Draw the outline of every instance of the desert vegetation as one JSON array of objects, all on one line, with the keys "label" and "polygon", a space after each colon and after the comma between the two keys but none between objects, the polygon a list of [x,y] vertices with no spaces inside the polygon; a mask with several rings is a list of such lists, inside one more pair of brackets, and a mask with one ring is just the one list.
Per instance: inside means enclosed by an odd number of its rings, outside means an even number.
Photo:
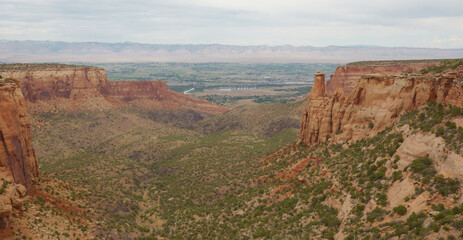
[{"label": "desert vegetation", "polygon": [[[238,207],[236,199],[239,194],[246,196],[248,191],[254,192],[251,176],[256,176],[259,165],[258,158],[267,155],[296,140],[301,103],[291,104],[265,104],[252,107],[244,106],[233,110],[223,115],[216,116],[188,111],[175,111],[135,109],[89,113],[85,112],[64,112],[36,114],[32,120],[41,126],[34,129],[34,141],[42,173],[54,179],[58,179],[88,191],[74,191],[69,197],[71,201],[86,201],[93,210],[92,214],[97,220],[95,237],[111,236],[115,238],[145,236],[185,237],[194,235],[189,231],[201,232],[197,221],[208,216],[217,216],[225,209],[233,209]],[[216,237],[223,234],[222,230],[211,234]],[[279,119],[279,125],[274,127],[275,119]],[[56,136],[61,136],[60,141],[56,142]]]},{"label": "desert vegetation", "polygon": [[[95,237],[111,236],[115,238],[128,237],[183,239],[219,238],[224,239],[259,239],[298,238],[331,239],[340,234],[346,239],[389,239],[393,237],[408,239],[422,238],[436,234],[457,238],[462,234],[463,207],[455,200],[461,197],[460,183],[457,179],[445,177],[439,174],[433,161],[428,157],[417,158],[402,169],[399,150],[406,137],[397,129],[407,125],[413,131],[426,132],[444,138],[446,150],[456,150],[462,146],[452,120],[463,115],[462,109],[431,102],[418,110],[404,114],[396,125],[390,126],[373,137],[342,144],[331,144],[327,141],[312,149],[295,144],[297,126],[283,124],[281,129],[269,131],[267,126],[274,126],[276,119],[292,115],[296,120],[300,104],[264,104],[257,107],[243,106],[222,115],[213,117],[206,115],[197,119],[196,123],[187,125],[166,121],[167,115],[177,119],[176,115],[133,110],[122,112],[55,114],[35,115],[33,121],[54,123],[35,129],[35,141],[40,156],[41,170],[44,174],[79,187],[80,191],[71,191],[66,200],[88,202],[97,220]],[[391,188],[404,181],[415,181],[415,189],[397,205],[391,205]],[[416,212],[412,202],[428,194],[454,203],[450,204],[436,201]],[[51,137],[62,134],[62,141],[57,144]],[[346,212],[339,207],[347,202],[351,208]],[[77,126],[81,129],[78,136],[70,134]],[[41,205],[39,198],[34,204]]]}]

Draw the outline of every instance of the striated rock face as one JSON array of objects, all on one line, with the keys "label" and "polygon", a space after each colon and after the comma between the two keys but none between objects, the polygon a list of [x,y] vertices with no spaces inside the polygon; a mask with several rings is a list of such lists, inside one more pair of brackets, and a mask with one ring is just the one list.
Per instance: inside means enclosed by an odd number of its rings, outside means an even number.
[{"label": "striated rock face", "polygon": [[[330,100],[323,92],[325,87],[322,80],[312,88],[309,103],[303,111],[299,143],[303,143],[309,146],[314,146],[325,140],[329,136],[336,141],[343,141],[349,139],[358,139],[374,135],[388,126],[403,113],[416,108],[430,101],[461,106],[463,105],[463,66],[451,72],[433,75],[421,75],[417,74],[405,76],[383,75],[368,75],[361,78],[354,89],[350,94],[345,95],[342,89],[336,90]],[[323,78],[318,73],[316,78]]]},{"label": "striated rock face", "polygon": [[1,75],[16,79],[21,82],[21,89],[31,112],[38,112],[58,110],[98,110],[119,107],[126,107],[132,104],[140,106],[144,108],[159,109],[191,109],[204,112],[213,113],[220,113],[229,110],[227,108],[213,104],[202,99],[197,99],[169,90],[167,86],[164,82],[154,81],[130,81],[124,82],[108,81],[105,70],[97,67],[71,66],[64,68],[55,68],[45,67],[42,69],[20,70],[4,70],[0,72]]},{"label": "striated rock face", "polygon": [[110,81],[109,84],[108,96],[123,102],[132,104],[143,108],[154,109],[189,109],[211,113],[219,113],[227,111],[229,108],[213,104],[203,99],[194,98],[174,91],[170,90],[165,82],[157,81]]},{"label": "striated rock face", "polygon": [[34,102],[54,99],[58,98],[71,99],[78,100],[76,99],[99,97],[103,94],[107,93],[108,83],[106,73],[104,69],[95,67],[74,67],[76,68],[62,69],[45,69],[41,70],[9,71],[0,72],[0,75],[7,76],[14,79],[18,79],[21,83],[21,90],[25,98],[29,102]]},{"label": "striated rock face", "polygon": [[36,157],[32,146],[31,135],[30,122],[24,98],[21,92],[17,81],[8,79],[0,79],[0,168],[0,177],[7,181],[19,183],[29,188],[34,178],[38,176],[38,166]]},{"label": "striated rock face", "polygon": [[373,74],[377,73],[384,74],[399,74],[409,72],[414,72],[430,66],[436,65],[440,62],[436,61],[424,61],[426,62],[406,63],[396,63],[378,62],[378,64],[362,65],[352,65],[338,66],[335,71],[331,76],[326,85],[328,94],[329,96],[333,96],[336,89],[341,88],[345,94],[351,93],[355,88],[357,82],[361,76],[368,74]]},{"label": "striated rock face", "polygon": [[325,110],[330,101],[330,100],[327,96],[325,84],[325,72],[318,72],[315,76],[315,82],[311,89],[309,97],[309,107],[304,107],[301,123],[300,142],[309,143],[318,143],[320,129],[324,115]]}]

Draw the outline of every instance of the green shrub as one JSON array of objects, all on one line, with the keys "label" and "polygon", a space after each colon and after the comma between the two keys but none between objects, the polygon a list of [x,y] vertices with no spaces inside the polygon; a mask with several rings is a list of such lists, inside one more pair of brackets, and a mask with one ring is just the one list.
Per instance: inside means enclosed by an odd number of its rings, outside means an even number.
[{"label": "green shrub", "polygon": [[361,216],[363,215],[363,212],[365,208],[365,205],[361,204],[359,204],[355,206],[353,210],[353,213],[360,217]]},{"label": "green shrub", "polygon": [[367,213],[367,221],[371,223],[375,222],[377,219],[377,221],[381,221],[386,212],[387,211],[378,207],[377,207],[371,211],[372,212]]},{"label": "green shrub", "polygon": [[436,174],[436,170],[435,169],[432,165],[432,161],[427,155],[426,157],[418,158],[412,162],[413,163],[409,165],[410,169],[413,173],[417,173],[422,175],[424,177],[431,177],[435,175]]},{"label": "green shrub", "polygon": [[444,135],[445,131],[445,129],[441,126],[440,126],[436,129],[435,134],[436,136],[440,136]]},{"label": "green shrub", "polygon": [[439,175],[435,177],[434,181],[434,185],[436,189],[440,194],[444,196],[448,196],[450,194],[457,193],[460,188],[460,183],[458,179],[454,179],[446,178],[445,179],[443,175]]},{"label": "green shrub", "polygon": [[398,206],[393,208],[394,213],[395,213],[401,216],[405,215],[407,211],[407,208],[405,206],[401,205]]},{"label": "green shrub", "polygon": [[420,73],[424,74],[431,73],[441,73],[445,70],[450,69],[455,69],[459,66],[463,65],[463,59],[450,59],[446,60],[442,60],[439,66],[431,66],[427,68],[420,70]]},{"label": "green shrub", "polygon": [[426,230],[422,226],[427,216],[425,213],[421,212],[419,214],[413,213],[408,217],[407,222],[409,229],[409,230],[413,230],[415,234],[420,236],[424,235],[424,234]]},{"label": "green shrub", "polygon": [[394,171],[392,175],[393,182],[398,181],[396,180],[401,180],[402,178],[402,171],[398,170],[399,171]]},{"label": "green shrub", "polygon": [[457,123],[448,121],[445,123],[445,127],[446,126],[450,129],[456,129],[456,124]]}]

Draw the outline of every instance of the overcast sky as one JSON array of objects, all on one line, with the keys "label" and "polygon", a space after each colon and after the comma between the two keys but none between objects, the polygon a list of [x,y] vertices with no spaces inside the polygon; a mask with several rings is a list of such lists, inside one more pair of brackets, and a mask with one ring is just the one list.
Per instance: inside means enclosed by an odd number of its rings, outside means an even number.
[{"label": "overcast sky", "polygon": [[177,44],[215,43],[245,45],[283,45],[288,44],[299,46],[357,45],[361,44],[387,46],[427,47],[448,48],[463,48],[463,0],[359,0],[355,1],[337,0],[159,0],[63,0],[0,0],[0,39],[15,40],[42,40],[84,42],[92,41],[103,42],[123,42],[128,41],[144,43]]}]

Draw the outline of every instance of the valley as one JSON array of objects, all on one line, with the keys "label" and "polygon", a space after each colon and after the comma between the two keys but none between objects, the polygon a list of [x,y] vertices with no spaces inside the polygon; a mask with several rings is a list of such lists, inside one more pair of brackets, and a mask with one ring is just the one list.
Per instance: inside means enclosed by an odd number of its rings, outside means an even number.
[{"label": "valley", "polygon": [[[32,174],[31,180],[20,182],[17,177],[2,180],[4,190],[0,199],[20,199],[21,204],[13,206],[9,216],[1,215],[2,222],[9,226],[0,235],[14,239],[336,239],[455,239],[463,237],[462,169],[463,165],[463,60],[446,60],[363,62],[337,66],[291,66],[291,71],[272,69],[269,64],[257,74],[254,65],[248,74],[242,72],[248,65],[238,67],[234,64],[139,64],[140,68],[126,64],[108,64],[108,79],[104,68],[75,65],[2,65],[0,73],[4,78],[1,99],[9,99],[9,106],[27,106],[29,112],[18,113],[11,107],[8,116],[22,116],[22,128],[29,129],[34,152],[30,161],[33,166],[36,157],[40,174]],[[245,83],[254,92],[259,85],[272,92],[281,91],[288,95],[267,92],[254,99],[252,94],[232,95],[230,101],[216,101],[229,95],[216,89],[238,87]],[[180,78],[161,82],[142,79],[154,68],[172,71],[183,72]],[[204,88],[185,95],[181,93],[196,86],[198,79],[187,80],[203,72]],[[313,87],[285,86],[283,82],[313,79]],[[4,156],[13,156],[12,145],[1,137],[7,148],[0,149]],[[11,195],[13,187],[24,192],[14,181],[26,186],[28,194]],[[0,133],[13,128],[4,117]],[[9,177],[9,162],[2,161],[0,166]],[[277,80],[259,79],[267,71]],[[11,93],[3,89],[14,89],[16,98],[10,99]],[[14,135],[23,136],[25,130],[17,130]],[[246,75],[255,80],[246,82]]]},{"label": "valley", "polygon": [[[40,129],[36,129],[34,141],[42,173],[88,190],[87,194],[76,196],[91,204],[98,216],[103,216],[100,237],[111,236],[115,238],[142,236],[146,228],[152,235],[171,236],[177,235],[179,229],[184,229],[184,224],[195,224],[187,220],[195,216],[205,216],[219,213],[221,204],[234,204],[227,201],[228,197],[247,191],[250,187],[249,176],[255,174],[256,159],[266,155],[285,145],[295,141],[297,137],[298,119],[301,103],[279,113],[280,103],[262,107],[244,107],[233,110],[220,117],[213,117],[201,121],[202,116],[192,111],[179,112],[135,111],[69,114],[70,115],[34,116],[34,121],[46,123]],[[56,143],[55,139],[58,135],[63,137],[60,144]],[[252,112],[259,112],[263,115],[256,119]],[[191,120],[191,125],[185,125],[185,119]],[[245,115],[249,118],[249,122],[244,121]],[[163,119],[165,115],[169,115],[169,119]],[[281,126],[274,126],[276,121]]]},{"label": "valley", "polygon": [[282,103],[295,101],[308,92],[313,82],[312,75],[319,71],[323,71],[330,75],[335,69],[336,65],[332,64],[288,63],[188,63],[177,62],[169,63],[159,62],[157,63],[104,63],[96,65],[106,69],[110,80],[119,81],[135,80],[142,81],[158,80],[166,82],[170,89],[187,94],[191,96],[203,98],[214,103],[231,107],[250,104],[278,102]]}]

